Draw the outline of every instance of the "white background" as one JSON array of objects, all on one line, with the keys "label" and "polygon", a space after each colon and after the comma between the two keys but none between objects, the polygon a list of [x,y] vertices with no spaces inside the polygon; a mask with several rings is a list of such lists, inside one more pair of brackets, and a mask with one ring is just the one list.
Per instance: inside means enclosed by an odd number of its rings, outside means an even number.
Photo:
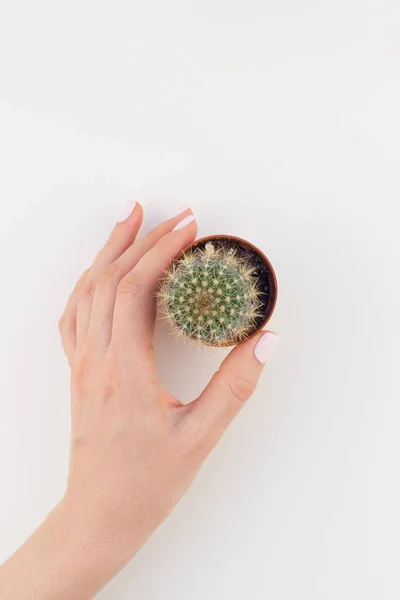
[{"label": "white background", "polygon": [[[400,117],[400,4],[394,0],[187,0],[28,2],[0,0],[0,327],[0,560],[5,559],[38,524],[64,492],[69,442],[68,370],[59,345],[56,323],[74,281],[91,260],[128,199],[140,199],[146,207],[146,230],[188,203],[197,215],[201,234],[232,233],[249,239],[266,252],[277,270],[280,287],[280,299],[271,325],[283,339],[254,397],[238,417],[180,505],[130,565],[100,595],[100,599],[250,600],[390,600],[399,598],[399,387],[399,269]],[[181,348],[176,342],[159,333],[157,347],[163,381],[185,401],[197,394],[225,352]]]}]

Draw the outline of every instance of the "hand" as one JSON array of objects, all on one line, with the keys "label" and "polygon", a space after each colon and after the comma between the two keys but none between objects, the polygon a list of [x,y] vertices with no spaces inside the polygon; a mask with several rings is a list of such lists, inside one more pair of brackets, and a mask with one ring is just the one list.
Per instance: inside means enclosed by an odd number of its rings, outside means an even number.
[{"label": "hand", "polygon": [[99,253],[90,269],[81,277],[68,302],[60,323],[61,336],[72,374],[71,394],[72,430],[69,478],[65,497],[49,518],[52,555],[60,537],[64,540],[64,548],[71,548],[74,559],[63,558],[67,568],[57,567],[57,584],[53,585],[54,593],[44,598],[91,598],[119,569],[124,566],[171,511],[188,488],[205,458],[216,444],[227,427],[254,390],[264,363],[279,339],[270,332],[263,332],[232,350],[200,397],[185,405],[171,395],[159,382],[152,344],[156,317],[155,292],[161,275],[179,253],[196,239],[197,225],[189,210],[163,223],[139,241],[135,241],[143,216],[142,207],[137,204],[127,219],[117,224],[104,248]]}]

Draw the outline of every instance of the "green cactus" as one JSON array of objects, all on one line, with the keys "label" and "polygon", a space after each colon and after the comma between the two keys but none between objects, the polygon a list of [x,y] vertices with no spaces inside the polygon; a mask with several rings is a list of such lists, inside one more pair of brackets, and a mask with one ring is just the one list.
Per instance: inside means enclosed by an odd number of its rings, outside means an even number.
[{"label": "green cactus", "polygon": [[234,249],[226,250],[215,246],[209,241],[204,248],[196,248],[186,251],[172,266],[166,273],[161,283],[158,295],[159,306],[161,314],[179,335],[207,345],[228,346],[243,340],[253,333],[256,320],[261,316],[260,309],[262,305],[261,298],[263,294],[259,289],[251,267],[247,261],[240,257]]}]

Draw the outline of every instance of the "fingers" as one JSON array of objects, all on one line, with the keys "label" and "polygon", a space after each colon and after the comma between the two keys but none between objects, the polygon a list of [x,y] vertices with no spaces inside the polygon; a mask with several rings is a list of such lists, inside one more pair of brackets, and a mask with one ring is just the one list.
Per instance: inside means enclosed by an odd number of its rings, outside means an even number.
[{"label": "fingers", "polygon": [[[113,330],[113,322],[117,292],[119,300],[120,330],[124,339],[132,339],[130,334],[136,332],[142,342],[151,346],[151,339],[154,327],[155,309],[153,294],[158,278],[180,251],[195,239],[197,226],[193,224],[194,218],[189,209],[161,224],[141,240],[133,244],[142,220],[142,208],[137,203],[126,219],[116,225],[106,244],[97,256],[90,270],[84,274],[71,297],[60,323],[64,346],[71,366],[76,352],[81,350],[88,336],[95,340],[97,348],[105,350],[110,342]],[[136,317],[129,308],[134,305],[137,310]]]},{"label": "fingers", "polygon": [[[118,291],[125,296],[136,296],[139,286],[138,282],[139,278],[131,272],[153,247],[165,236],[171,232],[176,225],[191,214],[190,209],[186,209],[180,214],[162,223],[143,238],[131,246],[113,263],[106,269],[97,281],[94,297],[90,324],[89,335],[98,340],[103,348],[108,347],[112,334],[115,304]],[[153,310],[153,299],[150,297],[148,309]],[[130,273],[128,284],[124,278]],[[121,327],[126,327],[125,320]],[[142,316],[138,314],[138,320]]]},{"label": "fingers", "polygon": [[154,329],[156,310],[156,305],[154,296],[158,282],[163,273],[182,250],[194,241],[197,233],[197,225],[193,215],[184,213],[171,232],[164,236],[143,256],[134,269],[129,272],[120,282],[116,298],[111,345],[115,341],[134,347],[147,348],[151,346]]},{"label": "fingers", "polygon": [[76,346],[78,351],[82,348],[87,336],[91,320],[93,299],[95,292],[96,283],[106,269],[117,259],[124,253],[127,248],[133,244],[141,225],[143,218],[143,210],[139,203],[133,202],[128,205],[122,216],[120,221],[116,224],[105,245],[96,257],[90,270],[87,282],[87,287],[79,302],[77,310],[76,327],[77,332],[76,337]]},{"label": "fingers", "polygon": [[264,331],[234,348],[226,358],[199,398],[194,401],[186,407],[187,411],[182,422],[185,437],[206,456],[217,443],[230,423],[254,391],[265,364],[279,343],[279,338],[273,333],[269,331]]},{"label": "fingers", "polygon": [[82,345],[86,336],[91,313],[92,297],[94,289],[93,280],[105,266],[121,254],[134,239],[141,224],[143,213],[141,206],[135,203],[131,203],[119,222],[115,227],[103,249],[98,254],[91,268],[85,271],[78,281],[68,301],[63,314],[59,322],[59,328],[63,345],[69,364],[73,364],[78,343]]}]

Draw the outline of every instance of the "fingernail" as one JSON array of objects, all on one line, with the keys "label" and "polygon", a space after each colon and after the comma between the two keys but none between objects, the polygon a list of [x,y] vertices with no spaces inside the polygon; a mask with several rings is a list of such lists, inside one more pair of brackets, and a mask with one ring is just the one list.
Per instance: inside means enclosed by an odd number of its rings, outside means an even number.
[{"label": "fingernail", "polygon": [[190,208],[188,205],[184,205],[180,207],[174,216],[177,216],[181,214]]},{"label": "fingernail", "polygon": [[195,219],[194,215],[189,215],[182,220],[174,227],[173,231],[174,231],[178,230],[188,225],[194,221]]},{"label": "fingernail", "polygon": [[280,340],[280,338],[271,332],[266,332],[261,336],[256,345],[254,349],[254,355],[257,360],[262,364],[266,363],[278,345]]},{"label": "fingernail", "polygon": [[120,224],[121,223],[127,220],[130,216],[134,210],[137,203],[134,201],[128,201],[119,220]]}]

